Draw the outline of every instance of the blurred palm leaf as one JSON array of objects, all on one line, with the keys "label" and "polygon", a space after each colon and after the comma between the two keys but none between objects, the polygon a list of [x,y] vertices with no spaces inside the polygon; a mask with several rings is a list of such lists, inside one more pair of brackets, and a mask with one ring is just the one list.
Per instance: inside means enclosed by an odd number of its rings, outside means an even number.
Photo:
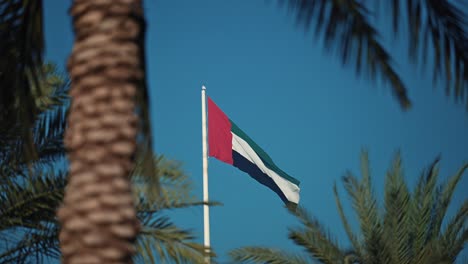
[{"label": "blurred palm leaf", "polygon": [[51,165],[53,161],[63,158],[65,151],[63,144],[63,135],[66,124],[66,118],[69,101],[67,94],[69,86],[66,76],[59,72],[53,64],[44,64],[43,69],[46,78],[43,81],[47,83],[44,87],[42,95],[35,94],[33,99],[38,107],[38,115],[34,118],[34,123],[30,130],[32,134],[32,138],[33,147],[37,156],[33,159],[29,156],[27,144],[30,144],[24,140],[23,131],[26,125],[21,120],[11,119],[8,117],[0,120],[2,124],[0,128],[0,172],[6,176],[8,170],[10,175],[25,174],[25,170],[32,166],[44,166]]},{"label": "blurred palm leaf", "polygon": [[[376,26],[380,19],[390,17],[395,37],[408,40],[410,60],[424,66],[427,58],[434,57],[432,74],[435,80],[440,79],[446,80],[447,93],[453,90],[454,98],[464,100],[468,87],[468,47],[467,20],[468,14],[462,1],[416,0],[369,1],[347,0],[279,0],[280,3],[287,2],[289,7],[297,14],[297,21],[304,25],[305,29],[314,28],[315,36],[324,40],[324,47],[327,52],[336,51],[343,65],[352,65],[358,76],[364,73],[377,84],[380,79],[392,88],[393,93],[404,110],[412,106],[407,95],[407,89],[393,63],[391,54],[383,45],[380,32]],[[405,33],[404,28],[409,28],[409,38]],[[378,12],[379,6],[383,8],[382,14]],[[400,26],[403,23],[407,23],[407,27]]]},{"label": "blurred palm leaf", "polygon": [[157,263],[161,262],[182,263],[204,263],[204,257],[205,247],[201,244],[192,241],[195,239],[191,231],[181,229],[175,225],[166,217],[159,217],[155,215],[148,214],[143,216],[140,212],[140,218],[143,226],[137,239],[137,253],[135,259],[144,263]]},{"label": "blurred palm leaf", "polygon": [[[195,237],[190,230],[181,229],[171,222],[165,214],[169,211],[202,205],[205,204],[192,194],[193,186],[189,178],[183,171],[179,162],[167,159],[163,156],[156,156],[152,159],[157,170],[155,174],[158,179],[150,179],[146,176],[138,173],[142,168],[137,165],[132,175],[133,188],[138,200],[137,206],[138,216],[142,224],[142,230],[137,239],[137,246],[138,252],[134,259],[146,263],[170,262],[179,263],[204,263],[204,253],[206,249],[203,245],[193,241]],[[157,186],[159,186],[161,191],[158,195],[155,195]],[[158,185],[154,184],[156,180],[160,183]],[[217,203],[210,203],[210,205],[217,205]]]},{"label": "blurred palm leaf", "polygon": [[44,46],[42,10],[42,0],[0,0],[0,58],[0,120],[19,120],[23,127],[20,131],[22,136],[25,141],[24,147],[29,159],[36,156],[34,151],[32,134],[31,129],[34,123],[36,117],[39,113],[39,108],[35,101],[35,95],[42,94],[42,88],[41,81],[43,80],[44,74],[41,69]]},{"label": "blurred palm leaf", "polygon": [[149,181],[153,180],[150,185],[154,188],[155,192],[150,195],[159,195],[160,190],[159,181],[153,179],[158,179],[157,171],[158,169],[153,161],[155,154],[153,150],[153,141],[150,112],[150,97],[146,75],[146,40],[145,42],[146,34],[146,21],[142,21],[140,21],[141,31],[139,35],[139,59],[143,69],[144,77],[139,84],[135,98],[136,113],[139,118],[139,132],[137,136],[137,152],[139,156],[135,158],[138,163],[136,167],[139,169],[138,175],[145,176]]},{"label": "blurred palm leaf", "polygon": [[66,177],[59,164],[63,160],[65,153],[62,141],[65,127],[65,119],[68,100],[66,93],[68,89],[68,85],[66,77],[58,72],[53,64],[44,64],[42,70],[45,74],[45,78],[41,80],[45,84],[42,94],[35,93],[33,98],[38,109],[38,113],[31,128],[33,144],[38,155],[33,161],[28,158],[21,131],[26,128],[22,120],[2,120],[5,125],[0,128],[0,196],[0,240],[2,251],[0,255],[0,263],[37,263],[46,261],[51,258],[56,258],[60,256],[57,237],[58,232],[55,217],[55,210],[62,200]]},{"label": "blurred palm leaf", "polygon": [[298,22],[303,24],[307,30],[313,26],[316,38],[322,37],[324,41],[324,47],[327,52],[331,52],[335,49],[344,65],[353,64],[357,75],[365,74],[375,82],[379,76],[386,83],[388,83],[397,99],[403,109],[409,108],[411,104],[406,91],[406,87],[397,72],[391,58],[390,54],[381,43],[379,31],[369,20],[370,10],[363,2],[352,0],[333,0],[329,1],[323,0],[288,0],[289,7],[297,13],[297,18]]},{"label": "blurred palm leaf", "polygon": [[[445,80],[446,92],[448,96],[451,92],[455,100],[468,98],[466,95],[468,87],[468,24],[466,3],[462,1],[412,0],[408,1],[394,1],[392,2],[399,2],[403,7],[406,2],[407,22],[407,26],[409,30],[409,54],[412,61],[425,65],[427,58],[434,57],[432,73],[435,82],[438,80]],[[399,12],[395,11],[398,7],[391,7],[396,15],[394,24],[403,23],[402,19],[397,19]],[[466,102],[468,107],[468,99]]]},{"label": "blurred palm leaf", "polygon": [[55,215],[56,209],[63,199],[63,192],[66,181],[66,175],[61,172],[57,172],[44,174],[37,170],[34,175],[30,175],[27,179],[23,179],[15,181],[9,181],[0,185],[0,202],[2,206],[0,209],[0,241],[3,245],[3,250],[0,254],[0,262],[5,263],[23,263],[33,259],[39,260],[41,259],[56,258],[60,255],[58,245],[57,237],[58,233]]}]

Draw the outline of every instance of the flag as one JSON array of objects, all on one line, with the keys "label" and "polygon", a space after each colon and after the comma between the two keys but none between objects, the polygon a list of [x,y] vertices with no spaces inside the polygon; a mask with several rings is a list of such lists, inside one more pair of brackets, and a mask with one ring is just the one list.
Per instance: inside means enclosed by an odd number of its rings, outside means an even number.
[{"label": "flag", "polygon": [[251,177],[272,190],[287,204],[293,203],[297,205],[299,201],[299,181],[278,168],[268,154],[263,150],[235,124],[231,121],[213,101],[208,96],[208,133],[209,155],[219,160],[236,167],[242,171],[248,173]]}]

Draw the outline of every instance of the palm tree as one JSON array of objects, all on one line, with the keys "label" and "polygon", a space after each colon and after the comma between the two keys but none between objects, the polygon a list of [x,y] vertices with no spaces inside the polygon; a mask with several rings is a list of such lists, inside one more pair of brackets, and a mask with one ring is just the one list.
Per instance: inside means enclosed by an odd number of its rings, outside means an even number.
[{"label": "palm tree", "polygon": [[70,94],[72,99],[65,139],[70,165],[69,181],[66,190],[63,204],[57,213],[61,223],[60,240],[63,263],[74,263],[79,261],[89,263],[100,263],[117,262],[130,263],[135,250],[134,243],[140,227],[131,190],[129,174],[133,167],[133,158],[136,152],[139,120],[135,113],[135,98],[141,98],[145,82],[144,51],[144,36],[145,28],[142,1],[138,0],[122,1],[104,1],[82,0],[73,2],[70,12],[75,32],[75,41],[72,53],[68,62],[68,69],[71,79],[71,87]]},{"label": "palm tree", "polygon": [[[41,111],[34,123],[33,138],[38,157],[33,163],[29,163],[24,152],[22,137],[17,130],[25,126],[17,122],[0,127],[0,205],[0,263],[44,263],[50,258],[57,259],[61,256],[58,240],[59,227],[55,212],[62,200],[67,179],[67,167],[64,163],[65,150],[62,142],[66,124],[66,115],[69,104],[67,94],[69,83],[66,77],[52,64],[44,64],[43,68],[46,84],[41,95],[35,94],[34,100]],[[195,243],[193,233],[175,226],[165,215],[165,211],[202,205],[192,194],[193,186],[179,164],[163,157],[147,157],[152,152],[141,152],[130,178],[134,182],[138,216],[143,225],[137,240],[137,254],[135,260],[147,263],[153,260],[174,261],[181,263],[202,263],[204,251],[203,245]],[[152,168],[157,168],[154,173],[146,172]],[[156,190],[162,185],[161,196]],[[149,160],[154,166],[147,166]]]},{"label": "palm tree", "polygon": [[304,209],[300,208],[293,213],[302,222],[302,227],[291,228],[289,232],[289,238],[306,251],[309,256],[297,255],[274,249],[259,247],[248,247],[235,250],[231,252],[231,257],[238,263],[307,263],[311,262],[326,263],[360,263],[364,264],[375,263],[454,263],[468,239],[468,200],[464,201],[452,218],[448,219],[446,213],[456,187],[468,166],[466,162],[445,184],[437,185],[439,159],[435,160],[426,171],[422,173],[412,194],[405,182],[399,153],[396,157],[386,177],[383,207],[379,206],[372,189],[369,165],[367,153],[363,153],[361,160],[361,168],[362,178],[359,179],[349,172],[343,177],[344,186],[349,196],[358,219],[360,234],[355,233],[344,213],[343,207],[335,185],[334,190],[338,211],[352,246],[351,249],[344,249],[338,245],[337,240],[322,226],[318,220],[308,214]]},{"label": "palm tree", "polygon": [[[191,181],[181,168],[180,163],[159,156],[153,159],[157,170],[155,174],[161,186],[161,195],[154,195],[154,190],[160,185],[155,183],[143,173],[144,167],[144,159],[138,159],[136,167],[131,176],[131,180],[134,184],[137,215],[142,224],[141,229],[137,237],[135,262],[144,263],[166,262],[185,263],[204,263],[204,246],[194,241],[194,235],[189,231],[181,228],[172,223],[166,215],[167,211],[194,207],[204,204],[192,195],[193,187]],[[0,263],[45,263],[51,259],[57,259],[61,256],[58,239],[59,225],[54,213],[62,200],[67,179],[65,171],[57,171],[53,169],[48,171],[35,170],[32,176],[18,182],[7,182],[2,185],[0,201],[3,206],[0,210],[0,240],[5,241],[0,256]]]}]

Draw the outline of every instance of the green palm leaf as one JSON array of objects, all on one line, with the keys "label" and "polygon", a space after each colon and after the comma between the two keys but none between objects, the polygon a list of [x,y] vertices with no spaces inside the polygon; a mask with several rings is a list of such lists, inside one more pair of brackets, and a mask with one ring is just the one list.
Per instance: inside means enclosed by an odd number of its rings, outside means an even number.
[{"label": "green palm leaf", "polygon": [[[165,263],[204,263],[205,253],[207,249],[201,244],[194,242],[195,237],[190,230],[181,229],[170,221],[165,212],[179,208],[188,208],[205,204],[191,194],[193,187],[189,177],[184,173],[179,162],[168,160],[163,156],[154,156],[153,160],[157,170],[155,174],[158,178],[156,179],[148,179],[146,175],[140,174],[143,168],[138,166],[134,170],[132,176],[133,185],[136,193],[138,202],[136,206],[140,220],[142,224],[142,230],[137,239],[137,249],[138,253],[134,260],[150,263],[160,262]],[[157,185],[160,187],[160,193],[154,196]],[[154,184],[155,180],[159,183]],[[138,165],[143,163],[137,162]]]},{"label": "green palm leaf", "polygon": [[315,259],[323,263],[339,263],[345,257],[337,244],[337,242],[330,234],[330,232],[326,231],[319,222],[319,221],[313,218],[302,208],[297,208],[294,214],[303,224],[305,228],[292,228],[289,232],[289,238],[302,247]]},{"label": "green palm leaf", "polygon": [[199,243],[193,242],[194,238],[195,238],[190,231],[181,229],[176,226],[166,217],[156,217],[153,215],[147,215],[140,219],[143,226],[137,239],[137,254],[135,257],[136,260],[141,260],[145,263],[204,263],[204,257],[205,247]]},{"label": "green palm leaf", "polygon": [[385,249],[387,250],[386,255],[393,259],[389,263],[399,263],[406,264],[411,262],[411,248],[412,232],[413,232],[411,220],[412,207],[411,206],[411,195],[405,182],[401,165],[401,159],[400,154],[397,154],[394,162],[386,177],[385,190],[385,211],[383,229],[383,234],[385,238],[386,245]]},{"label": "green palm leaf", "polygon": [[463,249],[465,245],[468,241],[468,229],[467,225],[468,217],[468,201],[465,201],[462,206],[458,211],[453,218],[448,221],[447,226],[445,230],[441,235],[442,239],[443,247],[445,253],[449,259],[454,260]]},{"label": "green palm leaf", "polygon": [[343,178],[345,188],[352,201],[353,206],[358,218],[363,241],[363,248],[362,257],[366,263],[381,263],[388,258],[381,255],[386,253],[386,250],[382,250],[384,246],[384,241],[382,241],[382,234],[383,230],[378,208],[377,202],[374,196],[372,189],[368,156],[367,152],[363,151],[361,158],[361,165],[362,179],[361,183],[350,171]]},{"label": "green palm leaf", "polygon": [[430,238],[433,228],[433,212],[435,209],[436,193],[437,181],[439,170],[438,168],[439,158],[436,158],[434,162],[430,166],[428,170],[423,172],[420,176],[414,191],[413,200],[413,205],[412,224],[414,240],[413,243],[413,258],[416,263],[426,263],[427,259],[428,253],[431,252],[430,247],[432,247],[432,242],[430,242]]},{"label": "green palm leaf", "polygon": [[230,257],[237,263],[258,263],[281,264],[304,264],[308,263],[305,257],[292,254],[279,250],[261,247],[247,247],[234,250],[229,253]]},{"label": "green palm leaf", "polygon": [[434,227],[434,234],[432,235],[437,235],[441,232],[442,222],[443,221],[452,198],[454,192],[457,185],[460,181],[464,173],[468,167],[468,163],[466,163],[458,170],[456,174],[449,178],[446,184],[440,186],[440,195],[437,203]]},{"label": "green palm leaf", "polygon": [[344,211],[338,192],[337,188],[336,183],[335,183],[333,188],[335,197],[335,200],[340,217],[348,237],[348,238],[352,244],[352,245],[355,250],[354,255],[357,255],[358,257],[362,257],[362,252],[363,250],[357,236],[353,231],[345,214]]},{"label": "green palm leaf", "polygon": [[[441,229],[440,223],[444,222],[453,193],[468,165],[464,164],[446,183],[439,186],[437,184],[439,157],[432,162],[428,169],[421,174],[414,189],[411,193],[405,180],[400,153],[397,154],[385,178],[384,207],[380,208],[377,203],[372,190],[369,161],[367,152],[363,151],[361,157],[361,171],[362,177],[358,178],[349,172],[343,178],[344,187],[349,196],[359,224],[359,229],[353,230],[346,216],[335,183],[334,192],[339,214],[352,245],[351,249],[347,251],[339,248],[336,241],[317,220],[308,214],[305,209],[298,207],[296,211],[290,210],[303,225],[299,228],[291,228],[288,237],[304,249],[308,253],[312,260],[321,263],[365,264],[378,263],[401,264],[399,263],[429,264],[454,263],[464,248],[468,239],[468,229],[467,225],[468,211],[468,202],[465,200],[454,216],[446,221],[445,228]],[[234,250],[230,254],[232,259],[239,262],[252,263],[303,263],[307,260],[300,256],[298,260],[294,259],[294,254],[262,247],[247,247]],[[292,262],[287,262],[288,257]]]},{"label": "green palm leaf", "polygon": [[0,240],[6,241],[6,247],[0,254],[0,262],[10,262],[21,263],[33,257],[37,258],[50,257],[59,257],[57,234],[58,235],[57,225],[55,217],[55,212],[63,197],[63,192],[66,181],[66,174],[55,172],[57,173],[41,174],[24,179],[19,182],[10,181],[9,184],[0,185],[0,202],[2,206],[0,209]]}]

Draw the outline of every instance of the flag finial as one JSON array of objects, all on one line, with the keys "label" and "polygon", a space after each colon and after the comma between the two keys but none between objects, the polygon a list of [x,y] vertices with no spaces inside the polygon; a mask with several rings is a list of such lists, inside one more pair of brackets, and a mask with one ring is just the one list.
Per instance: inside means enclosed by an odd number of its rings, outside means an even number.
[{"label": "flag finial", "polygon": [[206,90],[206,89],[205,85],[202,85],[202,90]]}]

